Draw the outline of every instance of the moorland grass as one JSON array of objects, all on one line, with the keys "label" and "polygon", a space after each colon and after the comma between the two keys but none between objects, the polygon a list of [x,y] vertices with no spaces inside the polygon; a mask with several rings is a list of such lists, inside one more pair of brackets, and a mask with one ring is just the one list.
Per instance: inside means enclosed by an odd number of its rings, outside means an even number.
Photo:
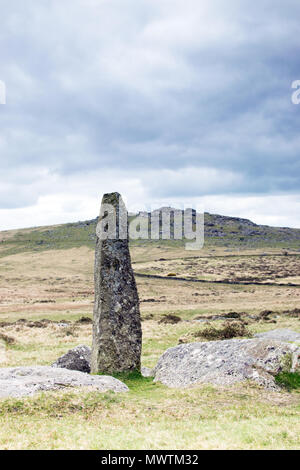
[{"label": "moorland grass", "polygon": [[[282,376],[276,379],[291,385],[276,392],[262,389],[251,383],[243,383],[227,389],[204,385],[179,390],[168,388],[138,374],[116,375],[129,386],[129,392],[120,394],[104,393],[89,389],[67,389],[38,394],[31,397],[0,399],[0,449],[265,449],[296,449],[300,447],[300,392],[295,386],[295,376]],[[290,328],[300,333],[299,319],[281,313],[299,306],[299,289],[288,287],[197,285],[191,283],[137,278],[140,300],[154,298],[156,302],[141,302],[143,333],[142,365],[154,367],[159,357],[167,348],[176,346],[182,336],[187,335],[198,341],[193,334],[206,328],[206,324],[194,321],[196,317],[231,312],[245,312],[256,315],[266,309],[276,312],[272,316],[277,325],[261,321],[249,322],[248,328],[252,334],[276,328]],[[21,318],[40,320],[44,318],[74,322],[83,316],[91,317],[93,306],[93,249],[84,247],[77,248],[81,242],[79,234],[74,247],[66,249],[70,240],[66,227],[57,231],[59,250],[46,249],[47,243],[39,244],[39,232],[30,238],[32,245],[19,236],[18,254],[0,259],[0,321],[13,322]],[[53,323],[42,329],[19,323],[1,327],[1,333],[14,339],[14,344],[7,344],[1,367],[14,367],[20,365],[49,365],[70,349],[80,344],[91,345],[91,325],[82,323],[63,326]],[[167,247],[159,242],[159,246],[143,245],[132,248],[132,258],[148,264],[150,259],[157,270],[163,269],[160,258],[176,257],[183,260],[188,256],[181,248]],[[218,270],[214,256],[223,253],[218,249],[211,252],[207,248],[205,253],[208,269]],[[176,314],[183,320],[175,324],[160,324],[159,320],[166,314]],[[245,271],[253,267],[251,255],[240,259],[245,264]],[[298,257],[294,257],[290,265],[291,273],[297,274]],[[51,245],[54,236],[51,232],[45,235]],[[222,321],[215,321],[214,328],[221,329]],[[7,243],[1,243],[1,249],[10,249]],[[88,234],[90,229],[78,228]]]}]

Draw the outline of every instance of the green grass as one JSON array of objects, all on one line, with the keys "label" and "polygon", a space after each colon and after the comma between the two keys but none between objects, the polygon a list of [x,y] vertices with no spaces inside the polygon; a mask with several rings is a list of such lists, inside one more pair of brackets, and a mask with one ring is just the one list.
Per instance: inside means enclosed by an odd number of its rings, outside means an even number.
[{"label": "green grass", "polygon": [[113,374],[114,377],[127,385],[129,389],[132,393],[137,394],[152,393],[155,387],[159,387],[153,381],[153,377],[143,377],[139,371],[134,371],[127,373],[117,373]]},{"label": "green grass", "polygon": [[283,388],[284,388],[290,391],[292,390],[296,390],[300,389],[300,373],[298,372],[293,373],[287,372],[282,372],[276,376],[275,379],[276,383]]},{"label": "green grass", "polygon": [[120,396],[110,391],[105,393],[91,392],[86,392],[79,398],[77,392],[68,392],[61,394],[56,394],[52,392],[40,393],[31,398],[12,399],[8,399],[0,401],[0,417],[11,415],[35,416],[35,415],[51,417],[66,416],[70,413],[82,413],[86,415],[90,415],[101,406],[102,409],[107,409],[114,403],[118,403]]},{"label": "green grass", "polygon": [[121,394],[90,392],[86,390],[49,392],[22,399],[11,399],[0,401],[0,449],[7,449],[137,449],[299,449],[299,406],[282,396],[281,406],[276,405],[276,397],[257,388],[245,385],[228,390],[218,389],[209,385],[183,390],[168,389],[160,384],[153,384],[148,380],[135,375],[126,379],[130,392]]},{"label": "green grass", "polygon": [[[0,449],[196,449],[299,449],[300,421],[299,392],[291,389],[291,393],[266,391],[250,383],[240,384],[228,389],[205,385],[183,389],[170,389],[159,383],[154,383],[151,378],[143,378],[139,372],[114,375],[129,387],[129,392],[120,394],[96,392],[84,389],[47,392],[24,398],[0,400]],[[78,329],[80,337],[74,339],[74,343],[63,344],[64,338],[55,338],[55,330],[43,330],[16,332],[18,343],[18,352],[13,345],[9,350],[10,365],[42,363],[49,363],[68,349],[78,344],[86,344],[87,325]],[[189,324],[163,325],[151,322],[153,329],[145,339],[143,351],[150,353],[149,367],[157,362],[157,356],[169,346],[177,344],[178,335],[190,328]],[[24,344],[30,334],[32,338],[28,344]],[[45,347],[50,338],[52,343]],[[295,326],[298,319],[293,319]],[[35,352],[33,346],[35,340]]]},{"label": "green grass", "polygon": [[[110,374],[115,378],[126,384],[129,389],[130,393],[135,396],[139,396],[144,394],[147,395],[148,393],[152,394],[155,388],[159,388],[161,386],[153,382],[153,377],[144,377],[140,371],[133,371],[129,372],[117,373]],[[109,375],[104,373],[100,373],[97,375]]]}]

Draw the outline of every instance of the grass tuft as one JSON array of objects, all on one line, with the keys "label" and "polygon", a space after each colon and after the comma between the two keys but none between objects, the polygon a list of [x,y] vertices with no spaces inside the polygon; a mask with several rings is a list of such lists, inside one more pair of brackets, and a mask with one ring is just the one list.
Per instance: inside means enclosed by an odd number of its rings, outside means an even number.
[{"label": "grass tuft", "polygon": [[2,333],[0,333],[0,340],[4,342],[7,345],[11,345],[16,343],[16,342],[15,338],[14,338]]},{"label": "grass tuft", "polygon": [[240,322],[225,322],[220,329],[213,326],[209,326],[201,331],[197,332],[195,336],[204,338],[210,340],[221,340],[230,339],[236,337],[252,337],[251,333],[245,325],[244,323]]},{"label": "grass tuft", "polygon": [[120,397],[111,391],[104,393],[92,391],[81,394],[75,391],[67,393],[60,392],[56,395],[55,392],[40,393],[32,397],[25,397],[20,399],[10,398],[0,401],[0,416],[14,415],[21,416],[41,416],[56,417],[68,416],[75,413],[81,413],[85,416],[90,416],[95,412],[100,410],[109,409],[112,404],[119,403]]},{"label": "grass tuft", "polygon": [[275,377],[275,381],[277,384],[283,388],[287,389],[288,391],[300,389],[300,373],[298,372],[293,373],[289,372],[281,372]]}]

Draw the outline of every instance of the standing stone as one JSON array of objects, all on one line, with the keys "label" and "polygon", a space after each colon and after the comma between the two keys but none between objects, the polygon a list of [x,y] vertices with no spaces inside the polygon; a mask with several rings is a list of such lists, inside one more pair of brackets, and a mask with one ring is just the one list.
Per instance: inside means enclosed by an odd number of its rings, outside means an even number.
[{"label": "standing stone", "polygon": [[142,333],[139,306],[139,300],[130,256],[128,240],[128,218],[127,211],[119,193],[111,193],[103,196],[99,221],[97,227],[97,232],[95,263],[95,299],[93,325],[93,341],[91,367],[91,373],[102,373],[127,372],[135,370],[140,371],[141,361]]}]

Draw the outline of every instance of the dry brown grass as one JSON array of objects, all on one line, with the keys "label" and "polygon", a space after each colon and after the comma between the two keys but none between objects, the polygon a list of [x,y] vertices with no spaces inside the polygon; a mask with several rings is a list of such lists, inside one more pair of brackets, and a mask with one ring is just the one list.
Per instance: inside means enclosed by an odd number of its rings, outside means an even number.
[{"label": "dry brown grass", "polygon": [[138,263],[136,267],[138,272],[150,274],[158,274],[166,276],[175,275],[179,277],[195,278],[199,279],[224,281],[253,282],[300,283],[300,255],[296,254],[285,256],[281,254],[265,256],[239,254],[231,255],[206,256],[204,255],[192,258],[187,258],[156,260],[148,260],[142,263]]}]

